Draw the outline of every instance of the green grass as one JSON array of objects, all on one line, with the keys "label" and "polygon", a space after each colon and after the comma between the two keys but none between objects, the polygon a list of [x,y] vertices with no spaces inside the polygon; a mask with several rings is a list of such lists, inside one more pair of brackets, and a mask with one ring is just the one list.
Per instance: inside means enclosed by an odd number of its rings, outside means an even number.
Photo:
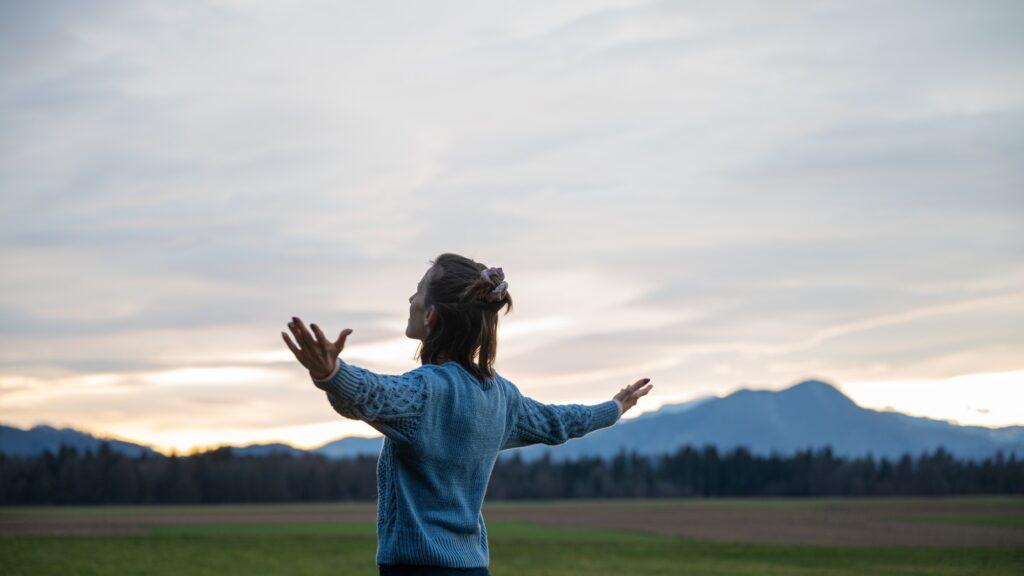
[{"label": "green grass", "polygon": [[[614,530],[541,527],[524,522],[488,522],[492,574],[496,576],[585,574],[594,576],[634,574],[743,575],[997,575],[1024,574],[1024,550],[987,548],[928,549],[739,544],[692,542],[673,537]],[[0,537],[0,573],[7,575],[105,575],[112,574],[224,576],[258,574],[330,575],[377,575],[375,523],[320,522],[283,524],[224,524],[157,526],[140,536]]]},{"label": "green grass", "polygon": [[[248,504],[179,504],[139,505],[80,505],[10,506],[0,507],[0,516],[20,514],[47,515],[80,515],[84,516],[118,514],[116,515],[136,515],[140,516],[181,514],[196,515],[219,515],[235,513],[251,513],[256,505]],[[360,502],[320,502],[298,503],[269,503],[267,509],[276,513],[284,513],[314,509],[319,511],[328,510],[363,509],[375,510],[376,503],[372,501]]]},{"label": "green grass", "polygon": [[[1024,509],[1024,498],[1012,496],[996,496],[985,495],[979,496],[894,497],[758,497],[744,498],[735,497],[721,498],[687,498],[622,500],[631,506],[637,508],[658,508],[671,507],[698,508],[702,507],[717,508],[755,508],[789,510],[820,510],[839,505],[846,506],[886,508],[895,505],[919,505],[924,502],[967,504],[990,504]],[[610,500],[574,500],[571,502],[592,502],[597,506]],[[501,505],[509,502],[502,500]]]}]

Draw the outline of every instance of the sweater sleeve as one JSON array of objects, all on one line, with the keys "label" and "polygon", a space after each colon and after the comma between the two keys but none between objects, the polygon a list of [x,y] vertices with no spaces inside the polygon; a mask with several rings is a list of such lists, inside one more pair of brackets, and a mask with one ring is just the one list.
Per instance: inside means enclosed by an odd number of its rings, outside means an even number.
[{"label": "sweater sleeve", "polygon": [[599,429],[615,424],[621,415],[620,404],[614,400],[592,405],[570,404],[544,404],[528,397],[519,395],[520,403],[519,410],[511,431],[501,449],[515,448],[540,443],[551,445],[561,444],[572,438],[577,438]]},{"label": "sweater sleeve", "polygon": [[335,411],[344,417],[364,421],[394,441],[411,443],[419,428],[420,419],[430,395],[429,383],[425,381],[422,370],[415,370],[399,375],[382,375],[345,362],[339,357],[334,371],[322,380],[312,379],[315,385],[326,392],[328,400]]}]

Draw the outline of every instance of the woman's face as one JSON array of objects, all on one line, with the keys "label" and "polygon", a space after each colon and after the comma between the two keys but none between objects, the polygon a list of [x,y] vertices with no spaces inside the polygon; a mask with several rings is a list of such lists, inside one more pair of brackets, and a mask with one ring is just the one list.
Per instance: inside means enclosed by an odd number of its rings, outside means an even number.
[{"label": "woman's face", "polygon": [[424,308],[424,300],[426,295],[427,285],[434,267],[430,267],[418,283],[416,291],[409,299],[410,304],[409,313],[409,317],[406,330],[406,336],[412,339],[425,340],[430,326],[434,321],[433,306],[429,310]]}]

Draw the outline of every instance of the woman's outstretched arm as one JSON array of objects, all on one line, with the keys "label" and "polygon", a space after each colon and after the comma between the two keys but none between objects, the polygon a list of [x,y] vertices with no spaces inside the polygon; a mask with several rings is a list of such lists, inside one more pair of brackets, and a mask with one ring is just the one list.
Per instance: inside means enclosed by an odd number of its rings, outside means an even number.
[{"label": "woman's outstretched arm", "polygon": [[578,438],[596,430],[610,426],[617,422],[624,411],[635,405],[638,398],[649,392],[653,385],[644,386],[650,379],[642,379],[635,384],[625,388],[611,400],[594,405],[570,404],[544,404],[528,397],[517,394],[519,401],[518,413],[502,449],[514,448],[539,443],[551,445],[561,444],[573,438]]},{"label": "woman's outstretched arm", "polygon": [[299,345],[293,344],[283,332],[283,338],[300,363],[307,368],[314,384],[327,393],[328,400],[335,411],[345,417],[364,421],[395,441],[411,442],[418,428],[420,417],[429,398],[430,388],[419,369],[399,375],[381,375],[345,362],[339,357],[351,328],[343,330],[336,342],[328,340],[316,324],[311,324],[312,335],[299,318],[294,318],[288,325]]},{"label": "woman's outstretched arm", "polygon": [[573,438],[578,438],[598,429],[610,426],[617,421],[621,413],[617,402],[612,400],[594,405],[570,404],[543,404],[531,398],[522,396],[518,414],[507,439],[501,449],[513,448],[539,443],[551,445],[561,444]]},{"label": "woman's outstretched arm", "polygon": [[326,392],[328,400],[334,410],[344,417],[364,421],[393,440],[410,443],[419,426],[419,420],[428,401],[430,389],[428,383],[424,381],[421,371],[414,370],[400,375],[383,375],[345,362],[338,357],[336,369],[326,378],[318,379],[311,376],[314,385]]}]

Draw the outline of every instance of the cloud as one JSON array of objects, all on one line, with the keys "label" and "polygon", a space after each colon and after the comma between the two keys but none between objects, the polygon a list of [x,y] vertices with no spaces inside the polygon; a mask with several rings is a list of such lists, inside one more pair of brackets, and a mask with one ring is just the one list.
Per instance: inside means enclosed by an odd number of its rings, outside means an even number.
[{"label": "cloud", "polygon": [[[369,367],[396,372],[411,367],[415,344],[402,336],[411,294],[429,259],[451,250],[505,268],[516,305],[499,353],[499,369],[528,392],[547,401],[597,400],[644,375],[660,382],[653,396],[677,398],[749,385],[781,387],[812,373],[835,380],[935,378],[1019,367],[1023,237],[1024,73],[1018,64],[1024,11],[1017,2],[732,5],[666,2],[444,3],[397,8],[386,4],[189,2],[180,4],[6,4],[0,27],[0,352],[0,372],[32,391],[69,378],[219,367],[296,370],[278,334],[292,314],[334,330],[353,326]],[[152,384],[130,379],[99,406],[51,416],[118,426],[106,409],[137,415],[134,431],[148,418],[164,421],[142,401]],[[210,381],[207,393],[186,396],[227,426],[249,427],[248,417],[227,411],[225,384]],[[318,421],[308,407],[266,422],[265,429],[313,435]]]}]

